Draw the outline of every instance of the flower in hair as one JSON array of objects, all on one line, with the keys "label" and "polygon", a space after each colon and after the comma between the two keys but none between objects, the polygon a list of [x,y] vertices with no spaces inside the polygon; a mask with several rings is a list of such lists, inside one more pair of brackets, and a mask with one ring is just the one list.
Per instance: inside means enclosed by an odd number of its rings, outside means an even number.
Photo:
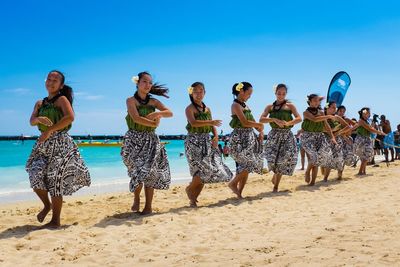
[{"label": "flower in hair", "polygon": [[193,88],[191,85],[189,88],[188,86],[188,91],[189,95],[192,95],[193,93]]},{"label": "flower in hair", "polygon": [[236,91],[240,92],[240,90],[244,87],[243,82],[242,84],[241,82],[237,84],[235,88]]},{"label": "flower in hair", "polygon": [[133,76],[131,80],[132,80],[133,83],[138,84],[139,80],[139,77],[137,76]]},{"label": "flower in hair", "polygon": [[369,113],[368,112],[368,110],[367,109],[363,109],[362,113],[365,114]]}]

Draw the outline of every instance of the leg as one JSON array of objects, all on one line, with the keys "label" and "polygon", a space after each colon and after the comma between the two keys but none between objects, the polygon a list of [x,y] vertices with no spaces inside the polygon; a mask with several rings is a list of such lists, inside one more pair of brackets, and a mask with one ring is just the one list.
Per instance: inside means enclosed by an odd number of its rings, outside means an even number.
[{"label": "leg", "polygon": [[338,180],[342,180],[342,177],[344,169],[342,170],[338,170]]},{"label": "leg", "polygon": [[312,177],[311,178],[311,182],[309,184],[310,186],[314,186],[315,184],[316,179],[318,174],[318,166],[313,166],[311,172]]},{"label": "leg", "polygon": [[281,180],[282,174],[274,174],[274,185],[273,192],[278,192],[278,190],[279,184]]},{"label": "leg", "polygon": [[304,170],[305,162],[305,151],[302,147],[300,150],[301,160],[301,170]]},{"label": "leg", "polygon": [[228,183],[228,187],[232,190],[232,192],[238,196],[238,198],[240,198],[240,194],[238,188],[238,184],[241,179],[242,181],[242,177],[244,173],[243,170],[241,173],[237,173],[235,177]]},{"label": "leg", "polygon": [[140,184],[136,189],[134,192],[134,201],[132,206],[131,209],[134,212],[138,212],[140,208],[140,195],[143,185],[144,184]]},{"label": "leg", "polygon": [[324,167],[320,167],[322,175],[324,175],[325,171],[326,168]]},{"label": "leg", "polygon": [[46,190],[38,189],[34,189],[34,191],[38,196],[40,198],[44,205],[44,208],[38,213],[37,218],[37,219],[40,223],[43,222],[48,213],[51,209],[51,203],[49,199],[48,193]]},{"label": "leg", "polygon": [[52,218],[50,222],[43,226],[45,227],[52,228],[56,228],[60,227],[61,224],[60,219],[61,212],[63,201],[63,197],[61,196],[57,196],[55,197],[51,197],[52,207]]},{"label": "leg", "polygon": [[192,182],[186,187],[186,192],[188,197],[190,201],[190,206],[195,207],[197,206],[196,201],[197,198],[201,191],[202,187],[201,188],[199,193],[199,186],[203,184],[202,183],[201,180],[199,176],[195,176],[192,178]]},{"label": "leg", "polygon": [[141,215],[145,215],[153,213],[152,212],[152,203],[154,192],[154,188],[146,187],[145,185],[145,206],[142,212],[141,211]]},{"label": "leg", "polygon": [[311,174],[310,174],[312,169],[313,169],[314,166],[311,164],[309,162],[306,170],[305,173],[305,181],[308,185],[310,182],[311,178]]},{"label": "leg", "polygon": [[195,200],[197,204],[198,201],[197,199],[198,197],[202,191],[204,187],[204,184],[202,183],[200,184],[199,184],[195,190]]},{"label": "leg", "polygon": [[239,198],[242,198],[242,193],[246,183],[247,183],[248,176],[249,174],[247,170],[246,170],[242,172],[243,174],[242,178],[239,182],[238,184]]},{"label": "leg", "polygon": [[386,147],[384,150],[385,162],[386,162],[390,161],[388,159],[388,150]]},{"label": "leg", "polygon": [[331,169],[327,168],[320,168],[324,170],[323,174],[324,176],[324,182],[327,182],[328,180],[329,174],[330,176]]},{"label": "leg", "polygon": [[394,162],[395,157],[394,154],[394,149],[392,148],[388,149],[390,150],[391,158],[391,162]]},{"label": "leg", "polygon": [[368,162],[367,160],[363,160],[361,163],[358,175],[365,175],[366,173],[366,167]]}]

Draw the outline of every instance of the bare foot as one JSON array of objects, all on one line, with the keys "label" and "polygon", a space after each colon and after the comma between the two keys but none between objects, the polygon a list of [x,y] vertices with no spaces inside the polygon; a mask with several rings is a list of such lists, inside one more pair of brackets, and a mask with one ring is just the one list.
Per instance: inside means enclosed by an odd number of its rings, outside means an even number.
[{"label": "bare foot", "polygon": [[188,197],[190,201],[190,207],[197,207],[197,202],[196,204],[197,200],[194,197],[192,192],[190,190],[188,185],[185,190]]},{"label": "bare foot", "polygon": [[307,185],[309,186],[314,186],[315,184],[315,182],[312,182]]},{"label": "bare foot", "polygon": [[278,187],[274,187],[272,192],[275,193],[279,192],[278,191]]},{"label": "bare foot", "polygon": [[242,197],[237,187],[237,185],[236,185],[231,182],[230,183],[229,181],[228,186],[232,191],[233,193],[237,195],[238,198],[242,198]]},{"label": "bare foot", "polygon": [[60,222],[58,222],[50,221],[50,222],[42,226],[42,228],[51,229],[56,229],[60,228],[61,225]]},{"label": "bare foot", "polygon": [[150,208],[145,208],[145,210],[144,208],[140,214],[143,215],[148,215],[152,213],[152,209]]},{"label": "bare foot", "polygon": [[41,223],[42,223],[47,215],[51,209],[51,206],[46,207],[46,206],[42,209],[43,210],[39,212],[37,216],[37,220]]},{"label": "bare foot", "polygon": [[323,180],[324,182],[328,182],[328,178],[324,178]]},{"label": "bare foot", "polygon": [[131,208],[132,212],[139,212],[140,206],[140,202],[134,201],[132,206]]},{"label": "bare foot", "polygon": [[305,181],[306,183],[310,183],[311,177],[309,173],[305,173]]}]

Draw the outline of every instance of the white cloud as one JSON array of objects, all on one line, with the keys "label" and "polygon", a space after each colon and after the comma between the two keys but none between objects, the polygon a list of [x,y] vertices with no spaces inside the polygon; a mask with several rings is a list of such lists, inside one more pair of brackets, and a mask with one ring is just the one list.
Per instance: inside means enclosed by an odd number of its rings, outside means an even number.
[{"label": "white cloud", "polygon": [[98,100],[104,98],[104,95],[93,95],[86,92],[78,91],[80,92],[74,92],[74,96],[75,96],[79,99],[89,100],[93,101]]},{"label": "white cloud", "polygon": [[19,95],[27,95],[31,93],[31,90],[27,88],[11,88],[13,89],[8,89],[2,90],[5,92],[14,94]]}]

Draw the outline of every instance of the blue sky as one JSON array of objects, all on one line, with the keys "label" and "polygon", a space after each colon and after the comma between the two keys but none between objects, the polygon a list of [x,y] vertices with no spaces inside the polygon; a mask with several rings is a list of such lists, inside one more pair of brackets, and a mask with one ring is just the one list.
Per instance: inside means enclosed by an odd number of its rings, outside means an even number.
[{"label": "blue sky", "polygon": [[125,99],[134,93],[135,89],[130,77],[144,70],[151,72],[154,80],[170,86],[170,99],[160,99],[175,112],[173,118],[163,120],[158,130],[160,134],[174,134],[185,133],[186,121],[183,110],[189,102],[186,89],[194,81],[205,82],[207,92],[205,102],[211,107],[215,118],[222,119],[224,132],[229,132],[230,106],[232,101],[231,88],[236,81],[250,81],[254,87],[253,96],[248,103],[257,119],[267,103],[274,101],[272,86],[283,81],[289,85],[289,97],[302,112],[306,107],[305,96],[314,92],[326,95],[330,80],[337,71],[346,70],[352,78],[352,84],[344,103],[348,108],[349,117],[356,117],[356,111],[363,106],[371,106],[373,113],[386,114],[394,126],[400,122],[398,85],[400,81],[400,3],[392,1],[306,1],[64,1],[3,1],[0,5],[0,135],[24,134],[31,135],[39,132],[28,124],[35,101],[46,96],[44,80],[49,70],[58,69],[64,72],[68,82],[75,90],[75,106],[76,117],[71,134],[123,134],[126,130],[124,118],[126,114]]}]

